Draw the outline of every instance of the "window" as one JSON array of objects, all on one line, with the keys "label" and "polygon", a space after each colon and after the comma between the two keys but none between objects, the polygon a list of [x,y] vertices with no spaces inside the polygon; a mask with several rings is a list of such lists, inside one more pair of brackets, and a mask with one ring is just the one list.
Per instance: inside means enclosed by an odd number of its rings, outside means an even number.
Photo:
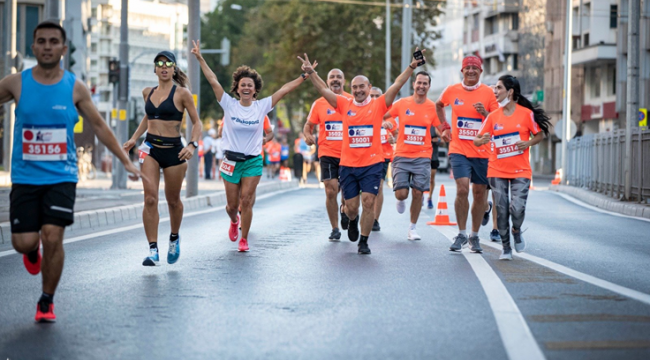
[{"label": "window", "polygon": [[617,6],[615,3],[614,5],[610,5],[610,29],[616,29],[617,27],[617,19],[618,11]]},{"label": "window", "polygon": [[589,46],[590,42],[590,40],[589,42],[590,37],[589,33],[585,33],[587,34],[584,34],[584,47],[585,47]]},{"label": "window", "polygon": [[601,95],[601,68],[599,67],[593,67],[589,73],[591,74],[590,78],[591,98],[599,98]]},{"label": "window", "polygon": [[574,35],[572,38],[573,42],[572,45],[572,49],[575,50],[580,48],[580,36],[578,35]]},{"label": "window", "polygon": [[512,55],[513,59],[512,62],[512,66],[513,70],[518,70],[518,54],[514,54]]},{"label": "window", "polygon": [[[40,17],[41,7],[36,5],[18,5],[16,10],[17,12],[17,31],[16,35],[17,43],[17,51],[27,57],[33,57],[34,55],[31,49],[31,46],[33,42],[33,32],[40,21]],[[3,31],[4,29],[4,23],[3,25]]]},{"label": "window", "polygon": [[519,28],[519,17],[518,13],[513,13],[515,14],[510,14],[512,15],[512,19],[511,30],[518,30]]}]

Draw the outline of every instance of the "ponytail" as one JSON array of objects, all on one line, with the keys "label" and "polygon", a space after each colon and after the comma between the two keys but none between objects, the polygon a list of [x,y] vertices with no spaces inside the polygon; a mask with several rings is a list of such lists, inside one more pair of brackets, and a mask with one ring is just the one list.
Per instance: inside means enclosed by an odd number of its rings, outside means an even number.
[{"label": "ponytail", "polygon": [[175,81],[179,86],[189,88],[190,86],[189,80],[187,76],[180,68],[176,67],[175,70],[173,77],[173,81]]},{"label": "ponytail", "polygon": [[550,119],[541,107],[536,107],[524,96],[521,93],[519,81],[514,76],[508,75],[503,75],[499,79],[507,90],[513,89],[513,100],[519,105],[528,109],[532,110],[533,114],[534,120],[547,137],[549,134],[549,129],[551,126]]}]

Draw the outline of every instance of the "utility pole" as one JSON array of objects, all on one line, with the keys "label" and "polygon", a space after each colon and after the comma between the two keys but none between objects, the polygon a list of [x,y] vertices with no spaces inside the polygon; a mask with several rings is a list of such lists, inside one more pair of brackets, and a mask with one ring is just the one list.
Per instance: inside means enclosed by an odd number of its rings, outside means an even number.
[{"label": "utility pole", "polygon": [[[129,63],[128,59],[129,55],[128,32],[128,0],[121,0],[121,7],[120,45],[119,49],[120,61],[120,69],[118,89],[119,89],[118,100],[118,119],[116,122],[116,134],[118,142],[122,144],[127,141],[128,133],[128,117],[126,113],[128,106]],[[122,163],[114,155],[113,160],[112,189],[126,189],[126,182],[127,180],[126,171]]]},{"label": "utility pole", "polygon": [[[196,104],[197,112],[199,111],[200,97],[200,69],[198,61],[194,56],[189,56],[192,46],[192,40],[200,40],[200,26],[201,22],[200,15],[200,0],[188,0],[188,26],[187,30],[188,34],[188,76],[192,89]],[[188,167],[186,175],[186,197],[190,198],[198,195],[198,173],[199,165],[198,148],[196,152],[188,162]],[[188,120],[186,123],[186,139],[190,142],[193,127],[192,122]]]},{"label": "utility pole", "polygon": [[45,19],[48,20],[56,22],[60,22],[61,18],[61,7],[60,0],[46,0],[45,5]]},{"label": "utility pole", "polygon": [[[4,4],[5,24],[9,36],[4,37],[5,44],[4,48],[6,52],[5,55],[5,62],[4,77],[16,72],[15,61],[17,54],[16,48],[17,14],[17,5],[16,0],[5,0]],[[14,121],[15,101],[4,105],[4,124],[3,147],[3,163],[5,171],[11,172],[11,153],[13,145]]]},{"label": "utility pole", "polygon": [[[624,197],[627,201],[631,200],[632,164],[632,124],[638,122],[639,102],[639,60],[640,56],[639,47],[640,13],[641,9],[640,0],[628,0],[628,42],[627,65],[627,97],[625,147],[624,170]],[[639,128],[639,143],[641,143],[641,133]],[[636,154],[641,158],[641,153]],[[637,171],[642,172],[640,167]],[[638,186],[641,187],[641,182]]]},{"label": "utility pole", "polygon": [[386,16],[385,25],[386,29],[385,42],[386,40],[385,49],[385,85],[384,92],[387,91],[391,84],[391,26],[392,24],[391,17],[390,0],[386,0],[386,10],[385,8]]},{"label": "utility pole", "polygon": [[567,146],[571,131],[571,90],[572,44],[572,29],[573,23],[572,0],[566,0],[567,5],[566,8],[565,46],[564,77],[564,90],[563,113],[562,118],[564,122],[562,132],[561,147],[562,151],[561,160],[561,183],[566,185],[567,159]]},{"label": "utility pole", "polygon": [[[402,40],[401,63],[401,67],[400,71],[403,71],[410,64],[412,56],[411,52],[412,38],[411,30],[412,26],[412,0],[403,0],[402,27]],[[410,96],[410,77],[402,88],[400,94],[402,98]]]}]

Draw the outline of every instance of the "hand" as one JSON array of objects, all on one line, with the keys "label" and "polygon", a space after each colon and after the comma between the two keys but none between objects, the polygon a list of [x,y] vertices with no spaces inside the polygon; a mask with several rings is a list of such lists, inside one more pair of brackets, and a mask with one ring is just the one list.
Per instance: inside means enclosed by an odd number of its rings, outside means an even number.
[{"label": "hand", "polygon": [[312,65],[306,53],[304,55],[305,59],[304,59],[299,56],[297,57],[302,63],[301,67],[302,71],[309,75],[309,74],[313,73],[318,64],[316,60]]},{"label": "hand", "polygon": [[388,132],[387,137],[388,135],[387,139],[388,141],[391,145],[396,143],[395,138],[391,132]]},{"label": "hand", "polygon": [[[409,66],[413,69],[415,69],[418,65],[420,61],[426,61],[426,57],[424,57],[424,53],[426,52],[426,49],[422,49],[423,58],[422,60],[417,60],[414,58],[413,57],[412,61]],[[419,48],[417,46],[415,51],[418,51]]]},{"label": "hand", "polygon": [[451,133],[449,129],[445,129],[442,134],[442,136],[441,136],[444,141],[449,142],[452,140],[451,137]]},{"label": "hand", "polygon": [[194,54],[197,59],[198,60],[202,58],[202,56],[200,52],[200,40],[195,40],[197,41],[192,40],[193,46],[191,53]]},{"label": "hand", "polygon": [[125,152],[127,152],[129,151],[135,146],[136,142],[135,140],[131,139],[128,140],[128,141],[123,144],[123,148]]},{"label": "hand", "polygon": [[474,104],[473,105],[476,111],[485,117],[486,116],[489,114],[482,103],[479,102]]},{"label": "hand", "polygon": [[307,144],[307,145],[311,146],[315,144],[315,136],[314,138],[313,134],[307,134],[309,133],[305,134],[305,141]]},{"label": "hand", "polygon": [[393,128],[393,126],[391,122],[387,121],[383,121],[382,123],[382,127],[388,130],[392,130]]},{"label": "hand", "polygon": [[[193,145],[190,144],[182,149],[179,154],[178,157],[180,160],[187,160],[191,159],[195,150],[196,150]],[[191,145],[191,149],[190,147]]]},{"label": "hand", "polygon": [[148,181],[148,178],[147,178],[141,173],[139,169],[134,166],[129,160],[127,163],[123,163],[125,169],[128,173],[133,174],[128,176],[131,180],[136,181],[140,178],[144,179],[142,180],[144,181]]},{"label": "hand", "polygon": [[526,141],[520,141],[516,143],[518,149],[522,151],[525,150],[530,147],[530,142]]},{"label": "hand", "polygon": [[484,133],[484,134],[480,136],[480,144],[483,145],[484,145],[490,142],[490,139],[491,137],[489,133]]}]

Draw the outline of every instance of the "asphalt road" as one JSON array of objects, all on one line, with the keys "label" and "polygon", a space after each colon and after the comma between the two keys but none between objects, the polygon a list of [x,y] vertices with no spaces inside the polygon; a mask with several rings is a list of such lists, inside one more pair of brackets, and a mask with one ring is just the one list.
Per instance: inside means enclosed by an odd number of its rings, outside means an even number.
[{"label": "asphalt road", "polygon": [[[345,231],[341,243],[329,243],[323,189],[307,188],[258,199],[248,253],[239,253],[227,236],[228,219],[222,209],[205,210],[186,217],[181,228],[182,254],[178,264],[147,268],[140,266],[148,247],[141,227],[66,244],[66,267],[55,299],[57,324],[33,324],[35,304],[40,294],[40,279],[25,272],[20,255],[0,251],[0,359],[124,359],[147,358],[172,359],[330,359],[334,358],[385,359],[650,359],[650,243],[650,223],[594,211],[575,204],[552,192],[531,191],[525,225],[529,259],[516,255],[513,262],[499,262],[499,251],[483,241],[484,254],[448,252],[454,228],[425,226],[435,212],[424,209],[418,229],[424,240],[413,242],[405,239],[409,216],[396,214],[395,201],[388,189],[379,232],[370,235],[371,256],[358,256],[355,243],[347,241]],[[438,183],[445,183],[452,215],[455,190],[447,176],[440,176]],[[161,240],[169,230],[169,222],[161,223]],[[490,227],[481,229],[481,237],[487,240]],[[161,241],[161,255],[168,247]]]}]

